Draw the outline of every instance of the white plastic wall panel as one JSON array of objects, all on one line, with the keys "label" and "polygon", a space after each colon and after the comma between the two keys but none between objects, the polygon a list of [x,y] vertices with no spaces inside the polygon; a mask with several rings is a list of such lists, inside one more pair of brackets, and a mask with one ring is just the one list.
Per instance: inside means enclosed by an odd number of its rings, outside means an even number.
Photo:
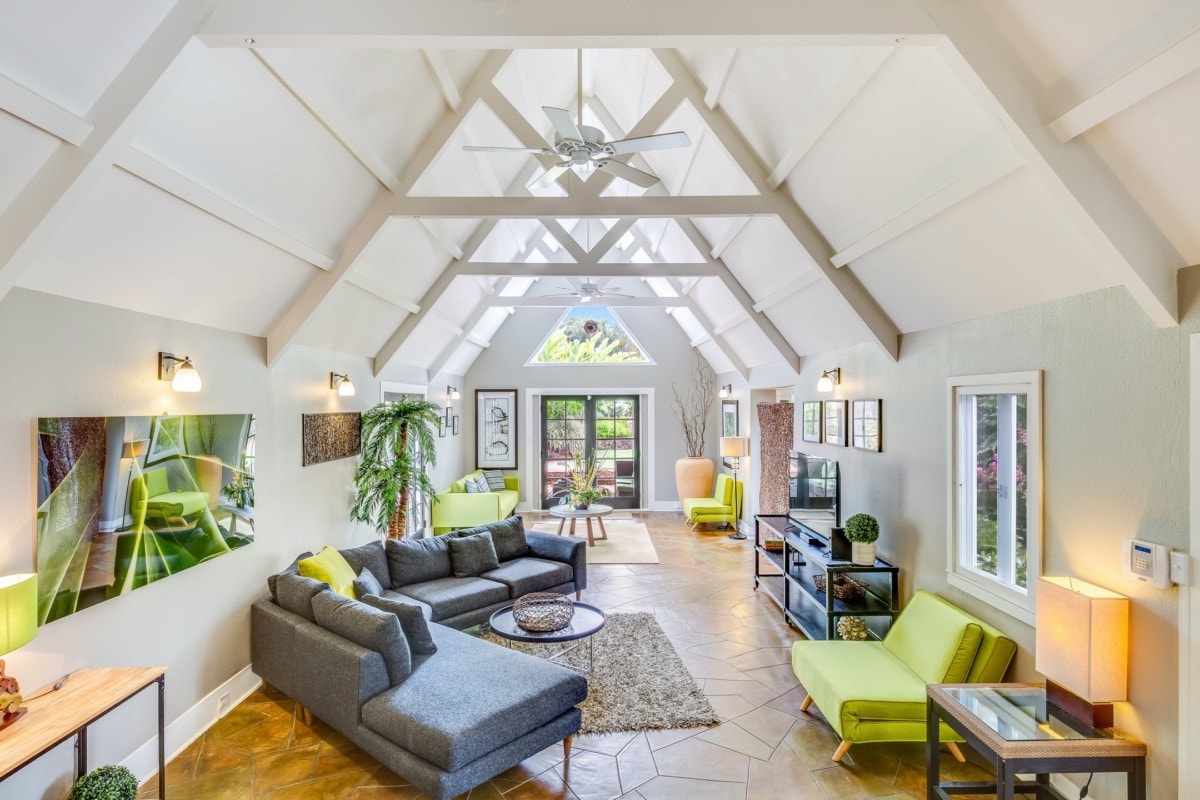
[{"label": "white plastic wall panel", "polygon": [[405,311],[348,282],[343,282],[333,291],[301,333],[298,343],[327,350],[371,357],[375,356],[407,315]]},{"label": "white plastic wall panel", "polygon": [[1119,281],[1103,271],[1092,248],[1070,224],[1027,169],[1021,169],[935,218],[854,262],[850,268],[902,332],[928,329],[1115,285]]},{"label": "white plastic wall panel", "polygon": [[1093,146],[1135,199],[1157,224],[1189,265],[1200,262],[1200,151],[1200,81],[1200,70],[1176,82],[1084,134],[1088,143]]},{"label": "white plastic wall panel", "polygon": [[887,221],[880,215],[894,197],[927,180],[927,176],[983,137],[995,134],[996,127],[937,53],[928,48],[899,48],[798,164],[785,185],[835,248],[842,249]]},{"label": "white plastic wall panel", "polygon": [[153,112],[133,142],[140,150],[224,198],[321,251],[336,258],[345,237],[364,214],[380,189],[377,182],[249,52],[235,49],[203,50],[199,62]]},{"label": "white plastic wall panel", "polygon": [[114,80],[169,10],[172,3],[154,0],[0,0],[0,73],[82,117]]},{"label": "white plastic wall panel", "polygon": [[28,182],[60,145],[60,140],[21,120],[0,111],[0,215],[20,193]]},{"label": "white plastic wall panel", "polygon": [[757,217],[751,219],[744,230],[724,251],[722,258],[736,277],[756,301],[761,300],[792,281],[817,268],[814,262],[791,233],[777,217]]},{"label": "white plastic wall panel", "polygon": [[217,219],[114,167],[103,177],[38,256],[19,284],[28,289],[258,336],[264,335],[320,270]]},{"label": "white plastic wall panel", "polygon": [[519,147],[523,145],[500,121],[489,107],[481,101],[474,104],[456,130],[444,143],[428,168],[414,184],[410,194],[414,196],[493,196],[507,191],[521,173],[530,167],[533,158],[527,154],[471,152],[463,151],[463,146],[486,146]]},{"label": "white plastic wall panel", "polygon": [[354,272],[392,288],[397,295],[417,303],[450,261],[450,257],[417,220],[397,218],[389,221],[370,243],[355,264]]},{"label": "white plastic wall panel", "polygon": [[871,340],[870,332],[828,281],[820,280],[764,312],[797,353],[803,356],[838,350]]},{"label": "white plastic wall panel", "polygon": [[736,195],[755,194],[754,186],[737,165],[724,146],[708,129],[706,124],[690,102],[684,101],[657,131],[661,133],[679,131],[686,132],[693,143],[690,147],[659,150],[641,154],[653,174],[657,175],[670,194],[701,195],[713,194]]}]

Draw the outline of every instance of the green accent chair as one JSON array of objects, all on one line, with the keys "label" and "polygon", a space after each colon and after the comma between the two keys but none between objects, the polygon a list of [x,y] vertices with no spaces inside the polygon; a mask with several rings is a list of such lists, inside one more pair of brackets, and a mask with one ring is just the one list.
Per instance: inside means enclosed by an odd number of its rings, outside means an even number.
[{"label": "green accent chair", "polygon": [[519,477],[505,476],[505,489],[482,493],[466,493],[465,480],[482,474],[482,470],[477,470],[450,484],[449,488],[437,494],[431,513],[433,531],[439,535],[453,530],[474,527],[502,520],[513,514],[519,499]]},{"label": "green accent chair", "polygon": [[167,468],[150,469],[133,478],[130,487],[130,509],[134,519],[133,530],[140,530],[148,520],[154,521],[154,528],[175,527],[179,528],[190,527],[186,522],[208,511],[210,498],[208,492],[186,491],[181,488],[171,491]]},{"label": "green accent chair", "polygon": [[[926,741],[926,684],[1001,682],[1017,649],[1014,640],[934,594],[919,589],[882,641],[796,641],[792,647],[791,668],[808,694],[801,707],[802,712],[815,702],[842,741],[832,758],[838,762],[854,743]],[[964,741],[942,722],[941,739],[959,762],[964,760],[956,743]]]},{"label": "green accent chair", "polygon": [[[709,523],[726,523],[736,526],[743,494],[743,485],[741,481],[735,481],[727,474],[719,474],[716,479],[714,496],[705,498],[687,498],[682,500],[683,512],[693,529],[700,524]],[[737,503],[735,508],[734,498],[736,486]]]}]

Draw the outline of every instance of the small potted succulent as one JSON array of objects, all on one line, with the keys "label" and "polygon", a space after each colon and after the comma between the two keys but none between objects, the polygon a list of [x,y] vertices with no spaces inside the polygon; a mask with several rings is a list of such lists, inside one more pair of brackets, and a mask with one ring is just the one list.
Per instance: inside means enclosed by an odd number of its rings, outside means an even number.
[{"label": "small potted succulent", "polygon": [[115,765],[107,765],[98,768],[80,778],[74,785],[67,800],[136,800],[139,785],[133,774],[126,767]]},{"label": "small potted succulent", "polygon": [[874,565],[876,554],[876,547],[875,543],[878,538],[880,530],[878,522],[873,516],[863,513],[859,513],[850,517],[846,522],[844,528],[846,537],[852,544],[851,562],[855,564],[869,566]]}]

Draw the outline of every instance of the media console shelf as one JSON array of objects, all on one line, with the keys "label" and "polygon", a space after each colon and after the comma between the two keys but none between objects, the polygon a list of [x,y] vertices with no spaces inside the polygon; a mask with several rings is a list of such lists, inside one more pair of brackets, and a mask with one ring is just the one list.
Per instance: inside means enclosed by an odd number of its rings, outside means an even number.
[{"label": "media console shelf", "polygon": [[[871,638],[882,639],[899,611],[898,568],[878,557],[871,567],[832,559],[827,537],[783,515],[755,515],[755,588],[763,590],[782,610],[786,621],[798,628],[811,640],[837,639],[836,624],[841,616],[858,616],[866,622]],[[837,575],[844,575],[866,585],[863,596],[844,600],[818,588],[817,581],[823,580],[827,588],[833,586]],[[770,539],[782,540],[782,549],[768,549],[765,542]]]}]

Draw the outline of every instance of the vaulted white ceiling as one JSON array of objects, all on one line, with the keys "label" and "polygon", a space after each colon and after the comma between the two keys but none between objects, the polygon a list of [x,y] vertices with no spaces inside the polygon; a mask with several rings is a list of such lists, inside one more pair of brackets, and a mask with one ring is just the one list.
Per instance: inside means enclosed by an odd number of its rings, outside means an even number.
[{"label": "vaulted white ceiling", "polygon": [[[741,3],[671,0],[615,7],[600,18],[579,0],[494,3],[477,0],[301,0],[0,2],[0,297],[17,286],[267,337],[270,363],[296,343],[371,356],[378,374],[397,364],[461,374],[521,307],[575,303],[565,292],[587,278],[633,296],[599,302],[662,306],[718,371],[736,371],[753,384],[772,384],[810,355],[868,341],[901,358],[903,334],[1107,287],[1124,286],[1158,326],[1176,321],[1175,272],[1200,256],[1200,5],[1193,0],[989,0],[797,0]],[[625,159],[662,180],[647,191],[597,172],[586,183],[569,172],[545,190],[524,189],[553,159],[527,154],[464,152],[463,145],[540,147],[554,134],[541,106],[577,109],[610,139],[683,129],[693,145]]]}]

